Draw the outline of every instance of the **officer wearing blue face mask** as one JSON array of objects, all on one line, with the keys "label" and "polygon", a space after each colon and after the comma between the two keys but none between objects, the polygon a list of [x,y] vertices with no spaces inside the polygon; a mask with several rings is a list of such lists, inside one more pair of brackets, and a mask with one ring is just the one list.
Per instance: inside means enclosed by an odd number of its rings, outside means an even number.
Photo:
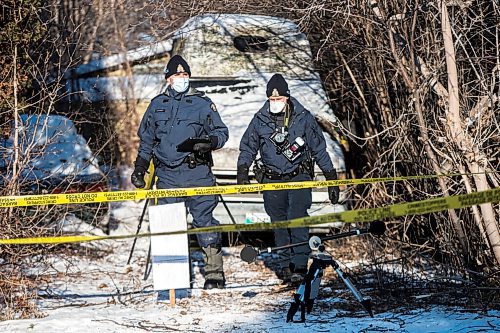
[{"label": "officer wearing blue face mask", "polygon": [[[254,168],[255,176],[259,182],[264,183],[310,181],[314,175],[314,162],[320,167],[327,180],[337,180],[337,175],[326,149],[326,143],[321,129],[313,115],[300,104],[296,99],[290,96],[288,85],[282,75],[275,73],[268,82],[266,92],[268,99],[259,111],[254,116],[240,142],[240,152],[237,164],[237,184],[249,184],[249,167],[253,164],[258,152],[261,160],[256,161]],[[288,220],[308,216],[307,210],[311,207],[312,199],[311,189],[299,189],[297,190],[265,191],[263,195],[265,209],[272,222]],[[279,251],[278,276],[286,283],[294,283],[301,282],[304,275],[307,271],[307,265],[310,249],[305,245]],[[274,229],[275,245],[280,246],[307,241],[309,237],[308,228]],[[333,186],[328,188],[330,201],[335,205],[339,199],[339,187]]]},{"label": "officer wearing blue face mask", "polygon": [[[201,92],[190,87],[189,80],[191,73],[189,65],[181,56],[175,55],[170,59],[164,71],[168,86],[165,92],[157,96],[152,100],[143,117],[138,132],[140,144],[134,170],[130,179],[135,186],[142,189],[145,185],[144,176],[152,159],[154,163],[157,177],[157,188],[162,189],[184,187],[203,187],[215,185],[215,178],[211,171],[211,151],[222,148],[228,138],[228,131],[212,101]],[[203,233],[197,235],[199,245],[202,247],[205,263],[205,289],[223,288],[225,284],[221,246],[221,233]],[[184,201],[192,217],[194,227],[207,227],[220,225],[212,213],[218,202],[217,196],[194,196],[182,198],[158,198],[158,205]],[[195,139],[188,152],[183,146],[184,142]]]}]

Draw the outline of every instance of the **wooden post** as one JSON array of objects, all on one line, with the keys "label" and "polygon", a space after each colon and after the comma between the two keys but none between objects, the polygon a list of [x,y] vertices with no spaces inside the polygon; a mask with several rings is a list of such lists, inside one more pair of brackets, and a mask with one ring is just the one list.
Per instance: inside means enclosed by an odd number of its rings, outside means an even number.
[{"label": "wooden post", "polygon": [[176,292],[175,294],[175,289],[171,289],[170,288],[169,293],[170,304],[172,307],[175,306],[176,302],[176,297],[175,299]]}]

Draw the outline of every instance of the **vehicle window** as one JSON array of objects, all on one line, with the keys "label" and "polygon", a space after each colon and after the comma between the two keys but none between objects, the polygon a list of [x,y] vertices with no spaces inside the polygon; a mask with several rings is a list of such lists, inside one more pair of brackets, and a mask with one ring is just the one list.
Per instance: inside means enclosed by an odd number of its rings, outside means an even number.
[{"label": "vehicle window", "polygon": [[250,36],[238,36],[233,39],[234,45],[239,51],[244,52],[249,52],[253,53],[258,52],[264,52],[268,50],[269,46],[267,41],[265,38],[258,36],[254,36],[248,35]]}]

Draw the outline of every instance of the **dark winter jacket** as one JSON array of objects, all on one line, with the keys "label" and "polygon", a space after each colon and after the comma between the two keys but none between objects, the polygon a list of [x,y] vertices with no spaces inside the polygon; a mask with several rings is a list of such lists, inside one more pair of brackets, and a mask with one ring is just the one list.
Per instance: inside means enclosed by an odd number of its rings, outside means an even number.
[{"label": "dark winter jacket", "polygon": [[164,93],[157,96],[152,100],[143,117],[138,132],[140,143],[138,155],[149,162],[154,155],[160,162],[172,167],[180,165],[189,152],[177,152],[177,146],[185,140],[191,137],[209,136],[212,140],[213,149],[221,148],[228,139],[228,130],[212,101],[201,92],[191,88],[185,93],[177,93],[169,87]]},{"label": "dark winter jacket", "polygon": [[309,156],[313,158],[323,172],[333,170],[333,164],[326,150],[326,142],[324,138],[322,130],[312,114],[301,105],[295,98],[291,97],[290,100],[293,105],[293,110],[288,125],[288,141],[293,142],[297,137],[301,137],[306,143],[306,150],[295,160],[291,162],[282,154],[278,153],[275,145],[270,139],[277,126],[274,115],[271,115],[269,111],[269,101],[266,101],[262,108],[256,113],[243,136],[240,143],[240,153],[237,164],[239,166],[243,165],[250,166],[259,151],[263,164],[278,174],[285,174],[293,171]]}]

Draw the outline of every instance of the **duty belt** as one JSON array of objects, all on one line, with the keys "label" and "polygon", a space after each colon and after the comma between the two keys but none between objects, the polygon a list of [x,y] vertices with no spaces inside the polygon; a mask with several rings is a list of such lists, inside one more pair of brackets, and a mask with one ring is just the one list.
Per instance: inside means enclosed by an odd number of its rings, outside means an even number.
[{"label": "duty belt", "polygon": [[272,180],[289,180],[301,173],[302,169],[300,166],[294,170],[289,173],[280,174],[268,168],[265,169],[264,174],[264,178]]},{"label": "duty belt", "polygon": [[193,153],[191,153],[184,158],[180,164],[174,165],[169,165],[163,162],[156,158],[155,159],[154,161],[155,167],[161,166],[165,166],[170,169],[174,169],[178,167],[183,164],[188,164],[189,168],[193,169],[194,168],[199,165],[208,165],[210,168],[212,165],[211,161],[203,158],[207,156],[197,156]]}]

